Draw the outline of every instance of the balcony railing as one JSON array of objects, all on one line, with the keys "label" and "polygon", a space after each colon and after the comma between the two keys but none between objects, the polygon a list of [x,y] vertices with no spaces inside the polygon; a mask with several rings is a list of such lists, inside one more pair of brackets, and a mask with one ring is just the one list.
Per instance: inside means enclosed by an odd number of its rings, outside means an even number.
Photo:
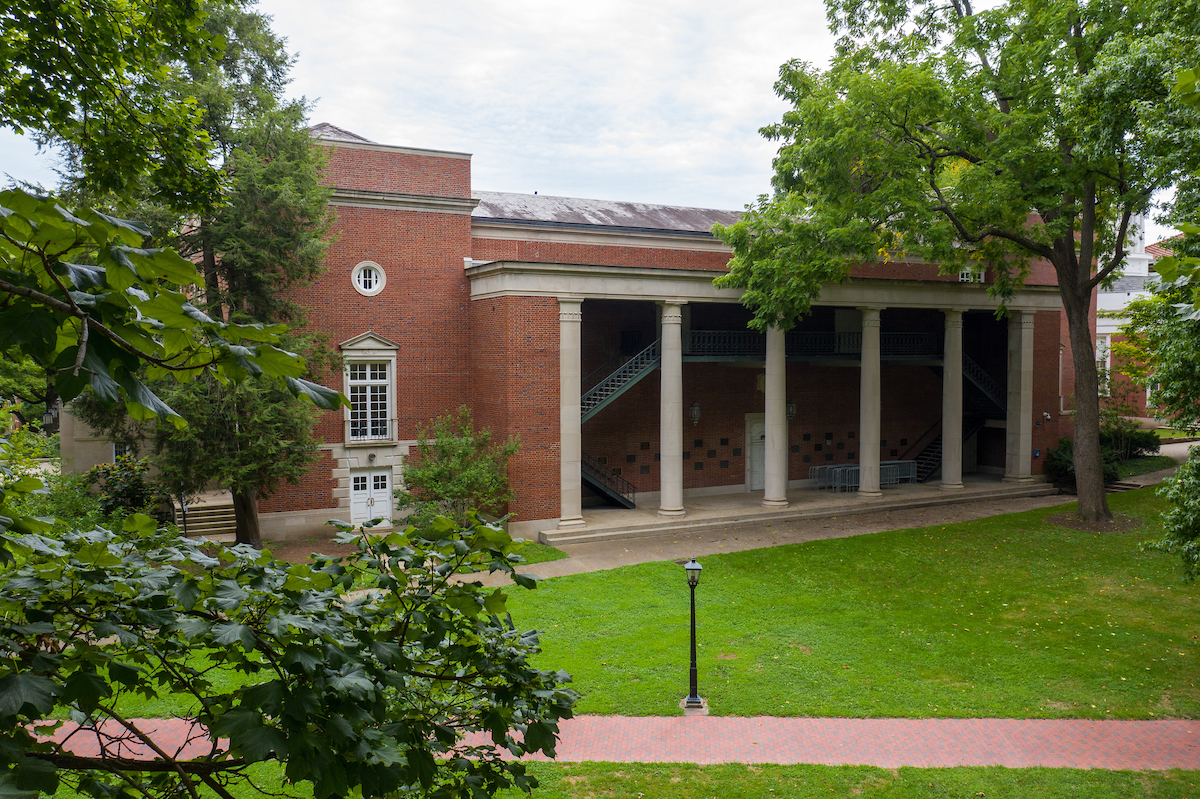
[{"label": "balcony railing", "polygon": [[[740,358],[760,360],[765,358],[766,346],[764,334],[754,331],[691,331],[684,354],[692,358]],[[786,334],[786,353],[788,358],[857,358],[862,354],[862,334],[857,332],[829,332],[793,331]],[[888,359],[933,358],[941,357],[943,340],[941,333],[908,332],[880,333],[881,357]]]},{"label": "balcony railing", "polygon": [[366,444],[395,441],[396,419],[390,418],[385,420],[344,420],[344,443],[349,444]]}]

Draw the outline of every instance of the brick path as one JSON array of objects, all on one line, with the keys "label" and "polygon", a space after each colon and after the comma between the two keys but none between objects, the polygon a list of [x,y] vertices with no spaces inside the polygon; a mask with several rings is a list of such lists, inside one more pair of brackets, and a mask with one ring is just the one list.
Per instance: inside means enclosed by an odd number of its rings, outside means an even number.
[{"label": "brick path", "polygon": [[1200,720],[1139,720],[873,719],[740,717],[632,717],[586,716],[562,722],[557,761],[677,762],[712,763],[798,763],[928,767],[975,766],[1094,768],[1129,770],[1200,769]]},{"label": "brick path", "polygon": [[[648,717],[584,716],[562,722],[556,760],[567,761],[817,764],[933,767],[974,766],[1093,768],[1121,770],[1200,769],[1200,720],[874,719],[742,717]],[[197,757],[205,750],[203,729],[183,719],[134,721],[149,732],[164,751]],[[71,749],[80,754],[95,755],[95,734],[77,730],[71,737]],[[125,746],[120,754],[130,757],[154,757],[135,746]],[[68,723],[54,735],[60,740],[70,735]],[[486,744],[482,735],[473,742]],[[105,732],[117,733],[112,725]]]}]

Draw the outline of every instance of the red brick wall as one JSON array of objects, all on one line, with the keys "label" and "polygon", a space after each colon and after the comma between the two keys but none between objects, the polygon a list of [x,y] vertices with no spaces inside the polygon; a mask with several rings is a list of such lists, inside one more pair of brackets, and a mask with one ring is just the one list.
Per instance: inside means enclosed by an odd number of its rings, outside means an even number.
[{"label": "red brick wall", "polygon": [[[1058,440],[1061,435],[1058,410],[1058,363],[1060,346],[1060,311],[1045,311],[1034,314],[1034,351],[1033,424],[1032,449],[1039,452],[1039,456],[1033,458],[1031,471],[1034,475],[1043,473],[1048,451],[1057,447]],[[1046,413],[1050,414],[1049,421],[1044,417]]]},{"label": "red brick wall", "polygon": [[472,257],[478,260],[510,260],[514,261],[639,267],[669,269],[691,269],[713,271],[725,271],[730,255],[719,252],[700,252],[683,249],[658,249],[549,242],[531,242],[515,240],[473,239]]},{"label": "red brick wall", "polygon": [[[470,248],[467,216],[339,206],[335,228],[336,240],[328,249],[327,270],[311,286],[296,292],[296,299],[308,309],[310,326],[327,332],[331,347],[369,331],[398,344],[394,402],[398,438],[415,439],[418,426],[460,405],[468,395],[468,284],[463,271],[463,258]],[[386,275],[386,286],[380,294],[366,298],[355,291],[350,280],[353,267],[366,259],[380,263]],[[317,429],[323,441],[343,442],[343,415],[341,411],[324,413]],[[342,373],[328,376],[326,384],[344,391]]]},{"label": "red brick wall", "polygon": [[[905,262],[890,262],[865,265],[852,268],[850,274],[855,278],[896,279],[957,283],[959,279],[957,274],[941,274],[937,266],[928,264]],[[1057,286],[1057,276],[1052,266],[1047,262],[1038,260],[1031,263],[1029,273],[1023,282],[1030,286]],[[994,277],[992,271],[987,271],[984,278],[985,283],[990,283]]]},{"label": "red brick wall", "polygon": [[558,302],[556,298],[508,297],[474,301],[470,305],[469,322],[472,365],[469,394],[478,422],[492,429],[497,439],[505,440],[512,434],[520,437],[521,447],[509,466],[510,483],[516,496],[509,510],[517,521],[556,518],[560,515],[559,320]]},{"label": "red brick wall", "polygon": [[333,499],[332,490],[336,485],[336,481],[331,478],[331,470],[336,466],[329,452],[322,451],[309,472],[303,476],[297,485],[285,484],[274,494],[268,497],[260,498],[258,507],[259,513],[270,513],[284,511],[312,510],[337,507],[337,501]]},{"label": "red brick wall", "polygon": [[470,175],[471,159],[440,156],[434,153],[420,154],[330,145],[326,142],[327,163],[325,170],[327,184],[338,188],[442,197],[469,198],[471,190]]}]

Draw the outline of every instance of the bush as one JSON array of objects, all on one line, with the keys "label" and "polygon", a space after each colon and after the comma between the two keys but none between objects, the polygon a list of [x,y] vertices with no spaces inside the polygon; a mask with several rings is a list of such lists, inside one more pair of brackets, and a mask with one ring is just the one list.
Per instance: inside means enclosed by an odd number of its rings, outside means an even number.
[{"label": "bush", "polygon": [[1135,427],[1123,425],[1103,428],[1100,432],[1100,447],[1112,449],[1121,461],[1158,453],[1160,449],[1160,439],[1153,430],[1142,430]]},{"label": "bush", "polygon": [[45,488],[14,498],[15,506],[28,515],[38,517],[50,517],[54,519],[58,530],[70,528],[88,530],[103,524],[106,518],[98,495],[90,491],[87,476],[83,474],[68,473],[46,475],[42,477]]},{"label": "bush", "polygon": [[114,463],[98,464],[86,473],[87,483],[100,487],[99,503],[104,516],[111,518],[122,518],[134,513],[145,513],[162,517],[158,511],[159,507],[170,507],[171,500],[149,478],[149,462],[146,458],[139,459],[132,455],[118,455]]},{"label": "bush", "polygon": [[[1073,440],[1065,437],[1060,439],[1058,448],[1048,453],[1045,468],[1046,477],[1059,489],[1068,493],[1076,493],[1077,488],[1075,469],[1073,459]],[[1119,465],[1121,461],[1115,450],[1102,444],[1101,449],[1103,468],[1103,478],[1106,485],[1119,479]]]},{"label": "bush", "polygon": [[1185,462],[1178,467],[1174,476],[1165,480],[1158,493],[1172,503],[1172,507],[1163,515],[1164,538],[1160,541],[1144,544],[1146,548],[1179,553],[1183,563],[1185,580],[1192,582],[1200,572],[1200,449],[1193,449]]}]

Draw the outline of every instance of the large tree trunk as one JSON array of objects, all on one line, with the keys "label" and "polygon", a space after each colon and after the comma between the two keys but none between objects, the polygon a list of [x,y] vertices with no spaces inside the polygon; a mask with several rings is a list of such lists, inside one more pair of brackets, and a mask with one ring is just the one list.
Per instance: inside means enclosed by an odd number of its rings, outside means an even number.
[{"label": "large tree trunk", "polygon": [[255,489],[237,490],[232,492],[236,523],[236,544],[248,544],[257,549],[261,549],[261,540],[257,507],[257,498]]},{"label": "large tree trunk", "polygon": [[1074,459],[1078,496],[1078,512],[1081,520],[1091,522],[1107,520],[1112,518],[1104,490],[1103,469],[1099,439],[1099,407],[1098,376],[1094,353],[1090,315],[1094,292],[1080,290],[1076,282],[1062,280],[1060,271],[1060,295],[1063,300],[1075,374],[1074,397],[1075,413]]}]

